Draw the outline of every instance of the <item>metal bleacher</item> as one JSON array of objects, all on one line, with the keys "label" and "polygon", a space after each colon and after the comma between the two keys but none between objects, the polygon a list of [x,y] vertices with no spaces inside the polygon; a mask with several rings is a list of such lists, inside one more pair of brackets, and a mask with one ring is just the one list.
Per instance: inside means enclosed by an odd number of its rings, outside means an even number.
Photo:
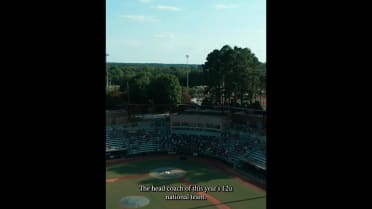
[{"label": "metal bleacher", "polygon": [[168,129],[164,127],[169,127],[169,125],[160,125],[156,123],[151,122],[149,123],[142,123],[138,124],[137,129],[132,129],[132,131],[125,136],[129,142],[129,146],[128,153],[129,155],[134,154],[139,154],[144,153],[161,151],[161,144],[168,133]]},{"label": "metal bleacher", "polygon": [[124,150],[128,148],[126,141],[121,135],[120,131],[112,128],[106,128],[106,152],[113,151]]},{"label": "metal bleacher", "polygon": [[149,134],[145,136],[137,135],[133,135],[129,137],[129,145],[128,154],[138,154],[143,153],[160,151],[161,137],[161,136],[152,132],[149,132]]},{"label": "metal bleacher", "polygon": [[245,160],[254,165],[265,170],[266,170],[266,156],[262,151],[256,150],[255,151],[249,152],[249,153],[245,155]]},{"label": "metal bleacher", "polygon": [[[106,127],[106,152],[126,150],[126,154],[131,155],[163,151],[173,151],[177,150],[177,146],[185,146],[188,150],[202,154],[222,159],[236,165],[243,162],[249,163],[266,171],[266,135],[252,128],[236,126],[237,127],[230,127],[224,132],[217,130],[202,128],[189,127],[179,126],[171,128],[169,122],[163,118],[158,118],[153,116],[149,116],[141,121],[114,126]],[[188,136],[184,138],[181,137],[181,143],[177,144],[171,140],[172,135],[183,136]],[[184,145],[182,140],[188,141],[193,140],[199,140],[199,141]]]}]

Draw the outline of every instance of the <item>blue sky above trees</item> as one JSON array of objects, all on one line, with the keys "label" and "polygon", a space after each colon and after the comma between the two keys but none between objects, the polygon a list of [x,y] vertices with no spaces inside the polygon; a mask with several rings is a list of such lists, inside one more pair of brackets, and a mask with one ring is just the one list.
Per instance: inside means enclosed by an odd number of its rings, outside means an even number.
[{"label": "blue sky above trees", "polygon": [[186,54],[190,55],[188,64],[203,64],[208,54],[215,49],[219,49],[224,45],[236,46],[244,48],[248,46],[261,62],[266,62],[266,0],[260,0],[144,0],[106,0],[106,51],[109,55],[107,61],[112,62],[164,63],[186,63]]}]

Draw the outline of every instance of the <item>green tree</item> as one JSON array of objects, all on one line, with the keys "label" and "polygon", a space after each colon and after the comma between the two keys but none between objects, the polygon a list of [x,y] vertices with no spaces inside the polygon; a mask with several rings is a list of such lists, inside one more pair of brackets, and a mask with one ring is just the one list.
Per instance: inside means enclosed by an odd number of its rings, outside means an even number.
[{"label": "green tree", "polygon": [[248,95],[249,102],[252,103],[259,90],[260,83],[259,74],[257,70],[260,63],[255,55],[247,48],[232,47],[225,45],[219,50],[215,50],[208,54],[207,60],[202,67],[207,87],[206,91],[211,96],[210,101],[214,104],[236,104],[239,100],[241,104],[244,99],[244,95]]},{"label": "green tree", "polygon": [[111,66],[108,71],[109,79],[112,85],[120,85],[121,79],[123,78],[124,74],[124,73],[120,67],[116,66]]},{"label": "green tree", "polygon": [[158,104],[170,104],[172,105],[177,104],[181,102],[181,87],[179,82],[176,76],[168,74],[162,74],[153,78],[150,83],[148,92],[150,96],[153,103]]},{"label": "green tree", "polygon": [[135,103],[144,104],[148,103],[148,98],[149,100],[148,93],[148,88],[150,81],[150,79],[148,75],[144,73],[141,73],[136,75],[130,79],[128,84],[129,87],[130,103]]},{"label": "green tree", "polygon": [[210,98],[209,102],[215,104],[221,104],[222,89],[223,75],[221,66],[220,51],[216,49],[207,55],[207,60],[203,65],[203,71],[205,80],[208,87],[207,88],[205,92],[210,94]]}]

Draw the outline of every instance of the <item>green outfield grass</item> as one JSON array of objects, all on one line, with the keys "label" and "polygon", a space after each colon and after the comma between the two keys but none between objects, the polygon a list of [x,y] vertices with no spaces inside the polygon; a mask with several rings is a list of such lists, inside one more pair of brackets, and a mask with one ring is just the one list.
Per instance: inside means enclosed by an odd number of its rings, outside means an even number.
[{"label": "green outfield grass", "polygon": [[[174,167],[182,169],[187,172],[185,179],[193,184],[204,186],[219,186],[228,185],[233,187],[234,192],[210,192],[208,193],[232,209],[266,209],[266,193],[245,185],[222,171],[208,167],[207,165],[191,160],[164,159],[160,160],[150,160],[126,163],[119,165],[110,166],[106,168],[106,179],[146,173],[153,169],[161,167]],[[207,200],[165,200],[165,195],[174,194],[183,194],[187,193],[197,195],[197,193],[191,192],[141,192],[138,185],[151,185],[158,186],[165,185],[169,186],[174,185],[185,185],[177,179],[165,180],[156,179],[149,176],[144,177],[119,181],[111,183],[106,183],[106,209],[123,209],[118,201],[125,196],[134,195],[145,196],[150,199],[150,203],[143,209],[212,209],[217,207]]]}]

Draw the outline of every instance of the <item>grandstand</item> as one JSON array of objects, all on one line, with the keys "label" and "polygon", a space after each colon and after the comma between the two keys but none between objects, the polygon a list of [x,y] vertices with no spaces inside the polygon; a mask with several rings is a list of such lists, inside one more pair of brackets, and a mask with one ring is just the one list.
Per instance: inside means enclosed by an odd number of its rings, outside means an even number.
[{"label": "grandstand", "polygon": [[150,129],[146,129],[138,130],[135,132],[130,133],[129,131],[126,135],[126,136],[129,141],[129,147],[128,154],[132,155],[137,154],[153,152],[157,152],[160,151],[160,146],[162,138],[163,137],[160,131],[152,127],[148,128]]},{"label": "grandstand", "polygon": [[244,169],[253,167],[263,174],[266,170],[266,135],[264,130],[265,126],[265,119],[263,115],[242,111],[231,113],[222,110],[197,110],[186,110],[173,114],[160,114],[136,115],[141,120],[131,121],[127,121],[121,124],[108,124],[106,131],[106,152],[111,153],[119,151],[126,154],[116,155],[119,157],[137,155],[141,155],[149,153],[176,153],[190,155],[202,155],[220,159],[232,165],[236,168]]},{"label": "grandstand", "polygon": [[161,114],[163,115],[146,115],[136,116],[136,117],[141,119],[134,122],[129,122],[116,126],[116,129],[120,134],[122,141],[126,142],[127,152],[128,155],[133,155],[145,153],[156,152],[163,151],[160,149],[161,143],[165,137],[167,137],[169,133],[169,115]]},{"label": "grandstand", "polygon": [[128,146],[126,139],[123,136],[119,130],[112,128],[106,128],[106,152],[114,151],[125,150],[129,147]]},{"label": "grandstand", "polygon": [[195,135],[214,136],[220,136],[222,131],[228,123],[227,119],[221,111],[207,110],[185,110],[185,111],[170,115],[171,134]]},{"label": "grandstand", "polygon": [[261,169],[266,170],[266,157],[264,153],[260,151],[255,150],[255,151],[250,152],[245,155],[243,159],[243,160],[251,163]]}]

